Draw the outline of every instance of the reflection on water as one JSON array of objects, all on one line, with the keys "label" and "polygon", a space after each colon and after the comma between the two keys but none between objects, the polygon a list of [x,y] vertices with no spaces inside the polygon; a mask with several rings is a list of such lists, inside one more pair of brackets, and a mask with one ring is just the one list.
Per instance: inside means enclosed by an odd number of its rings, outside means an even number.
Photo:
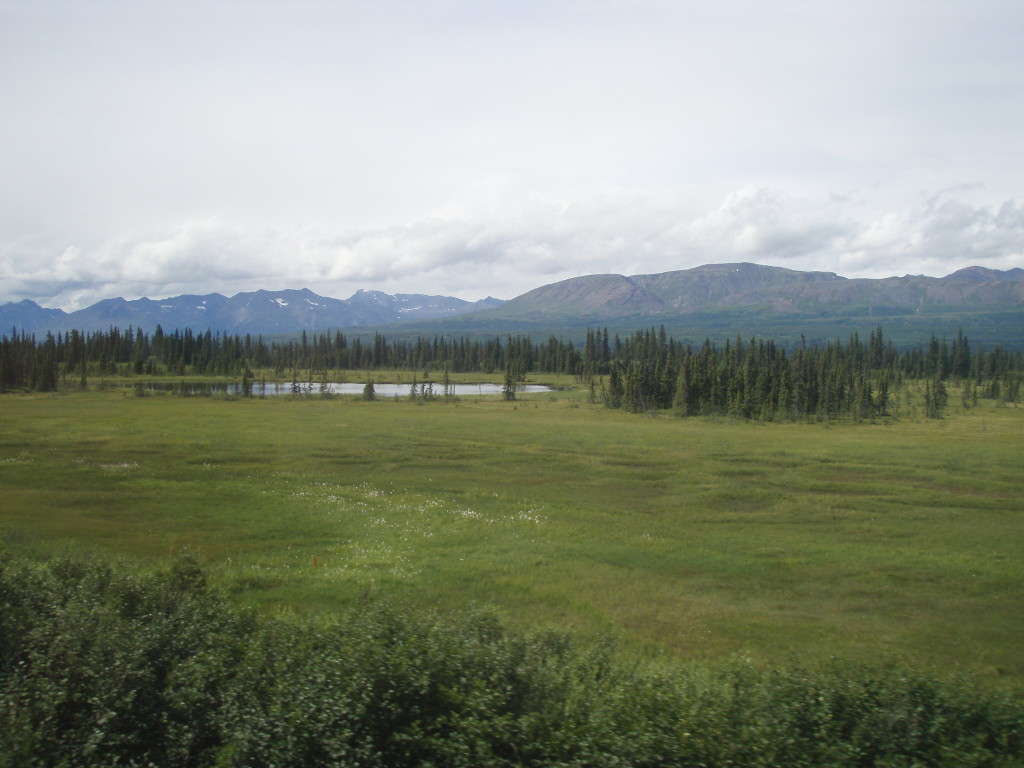
[{"label": "reflection on water", "polygon": [[[363,395],[365,383],[256,382],[252,384],[252,396],[301,395],[333,394],[338,395]],[[167,383],[139,381],[124,387],[151,392],[171,392],[182,395],[199,396],[223,395],[238,396],[242,394],[242,383],[184,381]],[[502,386],[497,384],[481,383],[477,384],[459,384],[449,385],[450,394],[459,397],[491,395],[501,394]],[[374,392],[376,397],[413,397],[412,384],[374,383]],[[441,397],[445,395],[443,385],[436,383],[416,383],[415,397]],[[520,385],[515,388],[517,393],[540,393],[553,391],[550,387],[539,385]]]}]

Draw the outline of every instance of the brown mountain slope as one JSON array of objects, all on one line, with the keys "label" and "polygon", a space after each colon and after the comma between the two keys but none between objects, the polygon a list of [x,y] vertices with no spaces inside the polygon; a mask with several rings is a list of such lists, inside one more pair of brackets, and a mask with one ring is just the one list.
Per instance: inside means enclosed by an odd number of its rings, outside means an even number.
[{"label": "brown mountain slope", "polygon": [[833,273],[800,271],[745,263],[700,266],[692,269],[637,276],[601,275],[573,278],[535,289],[506,303],[491,316],[529,320],[647,316],[669,317],[698,312],[744,311],[821,316],[917,315],[922,313],[1024,310],[1024,270],[997,271],[979,267],[966,268],[946,277],[905,276],[880,279],[848,279]]},{"label": "brown mountain slope", "polygon": [[501,307],[516,304],[511,313],[505,313],[499,308],[493,312],[527,320],[540,319],[550,316],[596,317],[625,316],[636,314],[652,314],[665,311],[666,307],[661,299],[646,291],[632,279],[618,275],[593,275],[569,279],[537,288],[522,295]]}]

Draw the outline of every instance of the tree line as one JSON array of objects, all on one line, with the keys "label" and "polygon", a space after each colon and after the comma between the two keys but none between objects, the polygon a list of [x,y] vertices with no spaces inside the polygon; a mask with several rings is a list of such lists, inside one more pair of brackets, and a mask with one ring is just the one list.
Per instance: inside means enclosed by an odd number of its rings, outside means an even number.
[{"label": "tree line", "polygon": [[581,345],[550,335],[545,342],[534,342],[529,335],[481,338],[435,336],[390,340],[378,332],[371,340],[338,332],[311,334],[284,340],[188,329],[166,332],[159,326],[151,333],[134,328],[87,332],[47,333],[43,339],[14,329],[0,338],[0,391],[49,391],[75,383],[86,388],[89,377],[123,375],[224,376],[251,379],[255,369],[279,378],[327,378],[331,371],[350,370],[443,370],[453,373],[505,373],[506,382],[521,380],[531,373],[551,373],[575,376],[589,388],[592,399],[611,407],[640,411],[671,410],[683,416],[727,415],[768,420],[841,417],[859,419],[894,415],[906,401],[906,381],[924,382],[922,399],[925,415],[940,416],[955,386],[967,408],[981,397],[1017,402],[1021,394],[1022,354],[999,347],[974,348],[960,331],[954,339],[931,337],[929,343],[897,349],[878,327],[863,341],[856,332],[848,340],[783,346],[769,339],[728,340],[722,346],[707,340],[699,346],[675,340],[663,329],[646,328],[624,338],[605,329],[588,329]]},{"label": "tree line", "polygon": [[681,346],[652,329],[635,334],[625,346],[625,354],[612,360],[606,383],[602,378],[597,389],[591,379],[591,395],[611,406],[637,411],[672,410],[683,416],[731,416],[769,421],[842,418],[858,420],[897,415],[912,402],[908,382],[924,383],[915,389],[926,417],[940,418],[952,395],[951,387],[958,387],[962,407],[973,407],[981,397],[1017,402],[1021,392],[1021,354],[1007,352],[1000,347],[973,350],[961,332],[952,342],[933,336],[928,344],[899,351],[885,339],[880,327],[865,342],[855,333],[845,342],[837,341],[819,345],[800,344],[789,350],[770,340],[737,338],[719,347],[707,341],[700,347]]}]

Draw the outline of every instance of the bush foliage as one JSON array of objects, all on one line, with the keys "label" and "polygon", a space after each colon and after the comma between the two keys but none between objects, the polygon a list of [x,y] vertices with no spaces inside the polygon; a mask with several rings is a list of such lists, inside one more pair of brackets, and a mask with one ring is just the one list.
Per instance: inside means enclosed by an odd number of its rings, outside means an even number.
[{"label": "bush foliage", "polygon": [[153,575],[101,562],[56,558],[42,563],[6,556],[0,563],[0,766],[475,766],[1013,766],[1024,761],[1024,699],[1019,694],[987,692],[894,669],[872,669],[837,663],[827,669],[761,668],[739,661],[716,664],[641,661],[619,654],[610,641],[579,645],[558,631],[514,632],[485,612],[445,618],[395,609],[367,599],[341,615],[326,617],[261,616],[237,607],[210,585],[195,560],[186,555]]}]

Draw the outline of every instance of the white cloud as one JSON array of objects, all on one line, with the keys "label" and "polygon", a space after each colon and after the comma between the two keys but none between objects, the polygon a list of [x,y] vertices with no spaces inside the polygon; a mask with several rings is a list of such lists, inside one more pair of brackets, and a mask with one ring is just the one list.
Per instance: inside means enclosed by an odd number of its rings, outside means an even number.
[{"label": "white cloud", "polygon": [[1024,121],[1024,4],[1010,0],[895,3],[875,0],[698,3],[687,0],[623,2],[324,1],[244,3],[36,3],[0,3],[0,301],[27,297],[71,307],[103,298],[301,286],[340,297],[360,288],[506,298],[552,280],[593,272],[640,273],[743,260],[859,276],[951,271],[973,262],[1006,268],[1022,264],[1019,127]]},{"label": "white cloud", "polygon": [[687,229],[694,251],[706,253],[715,261],[748,261],[784,265],[790,262],[824,257],[835,252],[838,244],[857,227],[840,208],[830,201],[799,199],[787,194],[765,188],[746,188],[729,195],[718,208],[694,221]]},{"label": "white cloud", "polygon": [[806,198],[763,187],[745,187],[730,193],[708,211],[699,210],[683,196],[651,198],[623,189],[570,200],[540,199],[520,210],[505,206],[503,215],[463,212],[380,229],[326,233],[310,230],[255,230],[219,220],[195,221],[170,232],[120,236],[91,249],[71,246],[51,256],[22,261],[8,251],[0,261],[0,276],[9,290],[4,299],[32,298],[73,309],[110,295],[161,297],[181,293],[235,292],[263,288],[308,287],[321,294],[345,298],[359,288],[452,295],[473,299],[489,294],[510,298],[540,285],[573,276],[607,272],[635,274],[690,268],[704,263],[747,261],[809,270],[823,269],[849,276],[882,277],[904,272],[942,275],[973,263],[1005,269],[1024,262],[1024,208],[1012,199],[997,206],[975,205],[948,192],[927,198],[911,211],[876,212],[849,203],[858,195]]}]

